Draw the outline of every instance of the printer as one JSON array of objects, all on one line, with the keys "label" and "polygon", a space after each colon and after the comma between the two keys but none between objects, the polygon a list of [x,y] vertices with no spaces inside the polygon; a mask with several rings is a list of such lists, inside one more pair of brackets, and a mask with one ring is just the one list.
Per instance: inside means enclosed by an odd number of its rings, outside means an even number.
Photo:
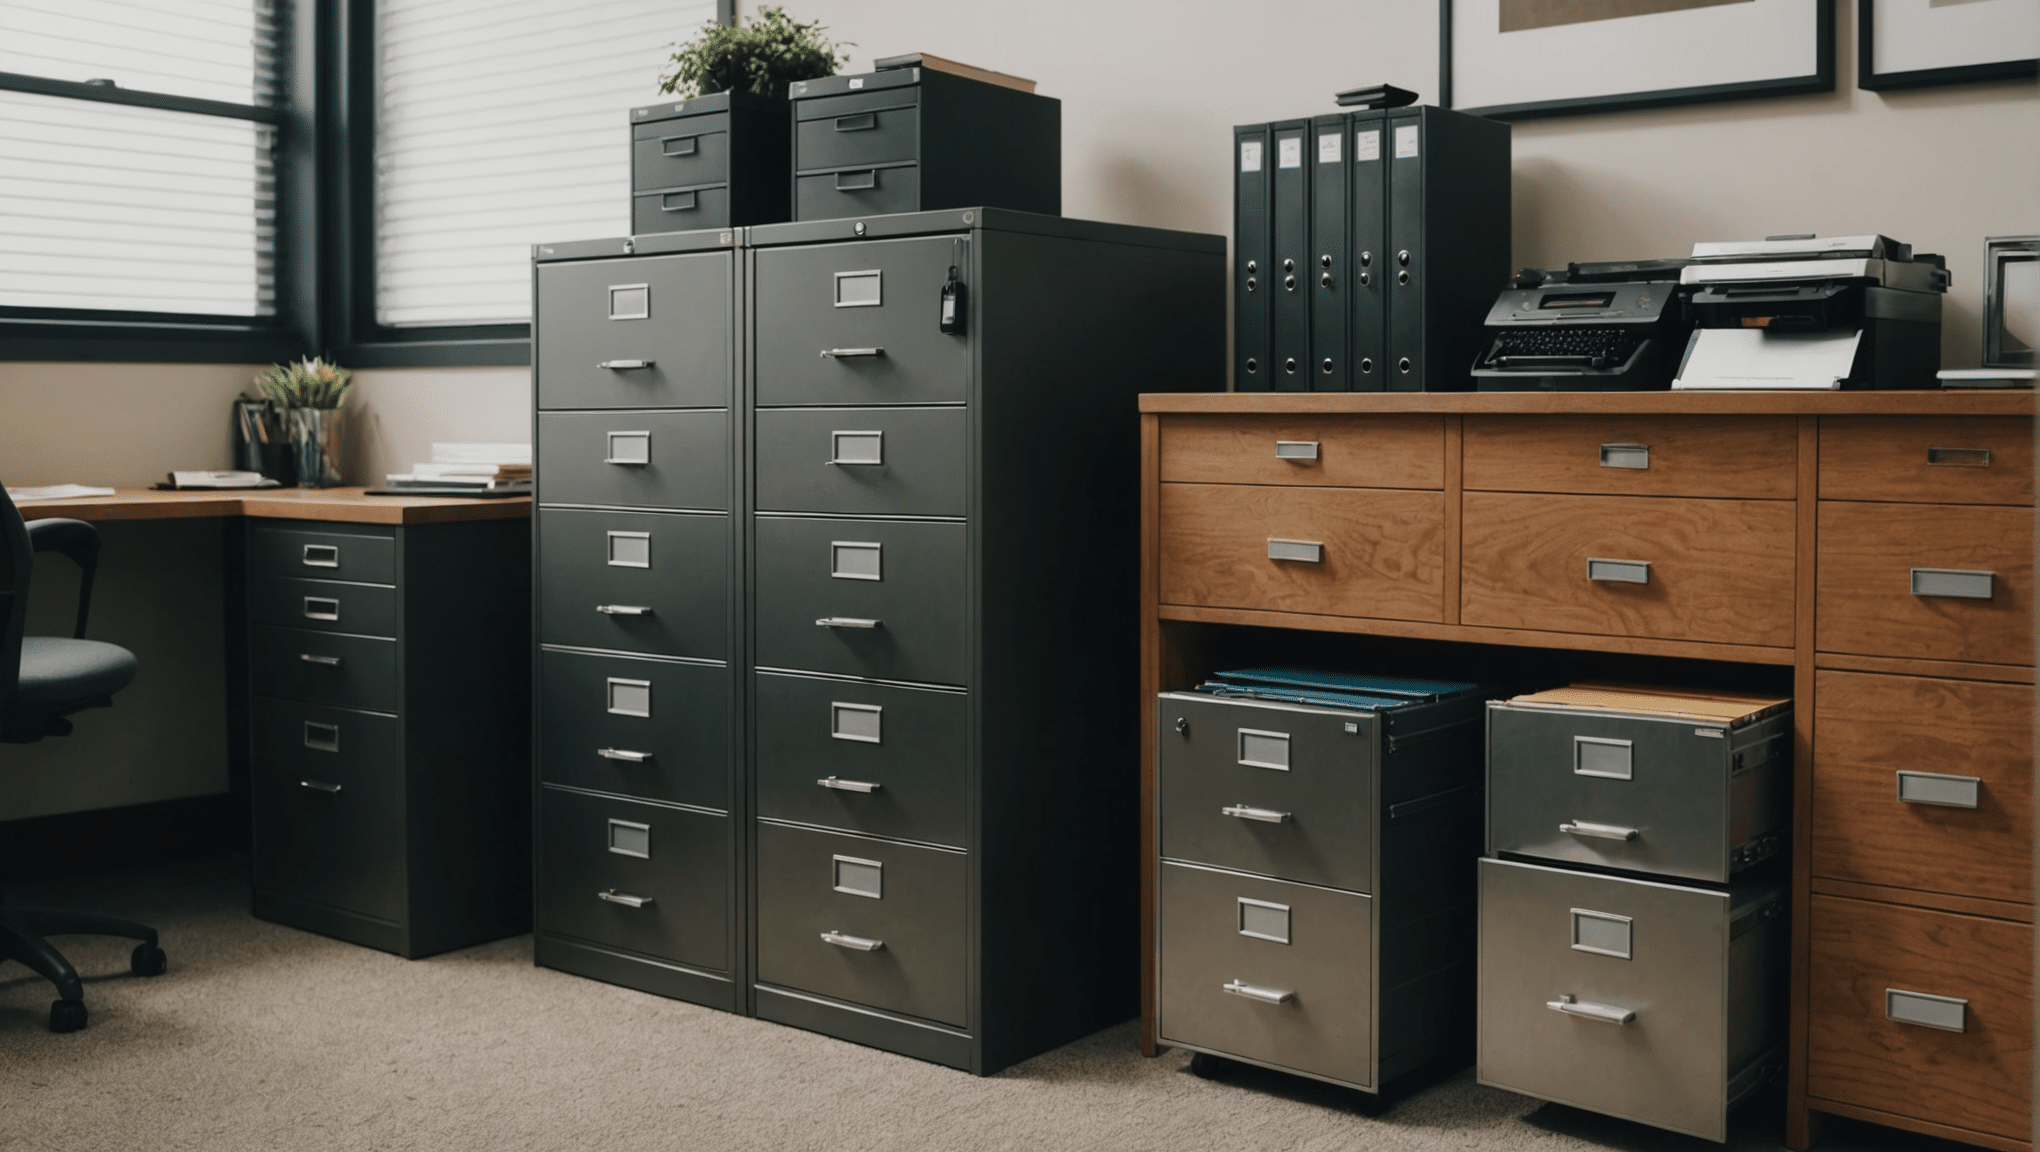
[{"label": "printer", "polygon": [[1932,388],[1938,385],[1942,300],[1951,280],[1943,256],[1913,253],[1911,246],[1880,235],[1828,237],[1789,235],[1754,241],[1698,242],[1679,278],[1694,325],[1673,388],[1697,390],[1856,389]]},{"label": "printer", "polygon": [[1689,327],[1679,295],[1679,277],[1688,259],[1571,263],[1563,270],[1524,269],[1496,301],[1485,321],[1485,341],[1471,371],[1478,391],[1605,391],[1660,390],[1668,387]]}]

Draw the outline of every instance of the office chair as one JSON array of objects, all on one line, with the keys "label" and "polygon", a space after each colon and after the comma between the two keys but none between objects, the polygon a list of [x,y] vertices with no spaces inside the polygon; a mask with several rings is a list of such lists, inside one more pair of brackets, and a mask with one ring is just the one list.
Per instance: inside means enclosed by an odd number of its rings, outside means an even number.
[{"label": "office chair", "polygon": [[[0,488],[0,742],[28,743],[72,733],[69,715],[86,708],[111,706],[111,695],[128,684],[136,674],[136,658],[121,646],[83,639],[100,543],[92,524],[72,519],[47,519],[25,522],[10,498]],[[49,1028],[58,1033],[82,1030],[88,1022],[81,981],[74,967],[42,937],[55,934],[104,934],[141,940],[131,953],[131,971],[150,977],[164,972],[167,963],[155,929],[124,918],[58,909],[11,908],[0,904],[0,960],[17,960],[54,983],[60,998],[51,1005]],[[74,638],[25,636],[26,602],[34,552],[59,551],[77,563],[82,572]]]}]

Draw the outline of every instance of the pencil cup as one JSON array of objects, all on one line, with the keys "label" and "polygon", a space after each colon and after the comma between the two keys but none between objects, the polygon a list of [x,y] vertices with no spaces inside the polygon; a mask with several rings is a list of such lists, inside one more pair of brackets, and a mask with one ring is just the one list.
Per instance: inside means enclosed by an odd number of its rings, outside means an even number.
[{"label": "pencil cup", "polygon": [[297,482],[300,487],[317,488],[334,487],[342,484],[340,458],[343,412],[339,409],[291,408],[285,411],[289,441],[296,467]]}]

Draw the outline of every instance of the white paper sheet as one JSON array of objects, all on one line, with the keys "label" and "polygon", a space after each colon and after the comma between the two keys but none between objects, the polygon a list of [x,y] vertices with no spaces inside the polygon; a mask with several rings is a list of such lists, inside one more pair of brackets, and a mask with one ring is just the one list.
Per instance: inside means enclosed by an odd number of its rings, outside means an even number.
[{"label": "white paper sheet", "polygon": [[1772,332],[1763,328],[1700,328],[1672,388],[1679,390],[1836,389],[1852,369],[1861,335],[1860,330],[1841,332]]}]

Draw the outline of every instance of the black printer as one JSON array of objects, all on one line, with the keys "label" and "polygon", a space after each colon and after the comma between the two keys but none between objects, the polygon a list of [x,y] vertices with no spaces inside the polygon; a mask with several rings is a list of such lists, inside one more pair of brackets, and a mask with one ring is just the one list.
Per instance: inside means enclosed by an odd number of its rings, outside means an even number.
[{"label": "black printer", "polygon": [[1571,264],[1564,270],[1525,269],[1492,307],[1486,319],[1486,342],[1472,369],[1479,391],[1608,391],[1659,390],[1668,388],[1689,328],[1679,296],[1678,276],[1689,260],[1670,259]]}]

